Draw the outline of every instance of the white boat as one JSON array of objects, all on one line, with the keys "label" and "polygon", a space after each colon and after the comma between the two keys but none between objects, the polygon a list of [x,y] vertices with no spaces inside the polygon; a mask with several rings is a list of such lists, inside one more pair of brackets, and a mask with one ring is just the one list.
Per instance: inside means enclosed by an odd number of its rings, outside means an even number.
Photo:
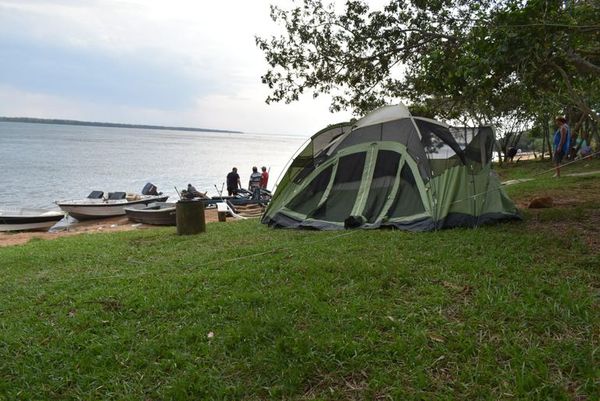
[{"label": "white boat", "polygon": [[168,195],[163,195],[157,192],[156,186],[148,182],[142,190],[142,194],[128,194],[124,192],[116,192],[108,193],[105,198],[103,191],[92,191],[86,199],[59,201],[55,202],[61,209],[77,220],[83,220],[103,218],[125,215],[125,208],[142,208],[153,202],[164,202],[168,199]]},{"label": "white boat", "polygon": [[[125,208],[142,208],[153,202],[164,202],[168,199],[168,195],[126,195],[123,192],[110,194],[108,198],[89,198],[77,200],[71,200],[57,201],[56,204],[64,211],[78,220],[83,220],[103,218],[125,215]],[[117,196],[110,196],[114,194],[120,194]],[[124,197],[119,197],[122,193]]]},{"label": "white boat", "polygon": [[23,208],[7,209],[0,210],[0,231],[28,231],[39,230],[46,231],[64,217],[65,213],[61,211],[56,211],[45,209]]}]

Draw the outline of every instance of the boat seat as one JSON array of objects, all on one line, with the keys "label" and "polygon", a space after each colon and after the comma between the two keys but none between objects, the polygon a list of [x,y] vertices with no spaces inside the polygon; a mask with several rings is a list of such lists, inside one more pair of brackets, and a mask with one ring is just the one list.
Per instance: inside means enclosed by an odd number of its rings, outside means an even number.
[{"label": "boat seat", "polygon": [[126,199],[126,192],[113,192],[108,194],[108,200],[119,200]]},{"label": "boat seat", "polygon": [[216,204],[219,221],[226,221],[226,216],[229,215],[236,218],[245,219],[245,217],[241,216],[235,212],[232,208],[233,208],[233,205],[230,206],[229,202],[220,202]]},{"label": "boat seat", "polygon": [[95,191],[97,190],[93,191],[86,197],[89,199],[100,199],[103,197],[104,193],[103,191]]}]

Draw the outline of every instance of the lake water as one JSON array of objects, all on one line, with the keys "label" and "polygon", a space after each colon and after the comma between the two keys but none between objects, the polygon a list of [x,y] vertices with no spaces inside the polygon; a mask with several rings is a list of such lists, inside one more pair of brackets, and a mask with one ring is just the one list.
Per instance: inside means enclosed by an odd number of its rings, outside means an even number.
[{"label": "lake water", "polygon": [[282,135],[221,133],[98,127],[0,122],[0,207],[36,207],[53,208],[55,200],[85,198],[92,190],[133,192],[139,193],[146,182],[152,182],[161,191],[172,196],[171,201],[177,199],[175,187],[181,190],[191,183],[199,190],[214,195],[220,190],[227,174],[233,166],[237,166],[243,186],[247,186],[252,166],[270,166],[269,190],[273,188],[277,178],[295,152],[307,138],[296,136]]}]

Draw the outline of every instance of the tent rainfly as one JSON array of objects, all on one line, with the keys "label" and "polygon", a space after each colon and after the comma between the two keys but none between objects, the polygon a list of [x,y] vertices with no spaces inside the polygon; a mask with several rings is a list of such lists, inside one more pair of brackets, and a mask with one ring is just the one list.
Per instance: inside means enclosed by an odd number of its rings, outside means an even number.
[{"label": "tent rainfly", "polygon": [[326,230],[389,227],[412,231],[422,231],[463,226],[472,227],[503,220],[520,219],[517,209],[504,191],[496,174],[491,170],[492,152],[495,136],[493,128],[488,126],[476,128],[453,128],[434,120],[412,116],[404,105],[393,105],[375,110],[358,121],[330,126],[313,135],[307,146],[295,157],[279,182],[274,195],[262,218],[262,222],[273,227],[308,228]]}]

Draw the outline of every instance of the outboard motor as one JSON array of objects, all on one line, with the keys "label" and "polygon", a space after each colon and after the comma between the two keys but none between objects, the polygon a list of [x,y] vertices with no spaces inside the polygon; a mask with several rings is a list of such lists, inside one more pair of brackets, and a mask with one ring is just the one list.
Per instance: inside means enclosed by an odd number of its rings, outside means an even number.
[{"label": "outboard motor", "polygon": [[157,192],[157,188],[154,184],[150,183],[146,183],[142,190],[142,195],[154,195],[154,196],[162,194]]}]

